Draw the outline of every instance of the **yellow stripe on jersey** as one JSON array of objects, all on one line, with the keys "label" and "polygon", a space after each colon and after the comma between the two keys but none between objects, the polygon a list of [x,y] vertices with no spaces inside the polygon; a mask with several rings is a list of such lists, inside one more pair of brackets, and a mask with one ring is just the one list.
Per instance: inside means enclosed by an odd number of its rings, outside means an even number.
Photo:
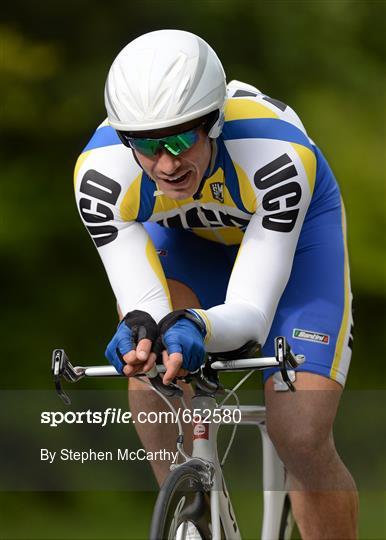
[{"label": "yellow stripe on jersey", "polygon": [[157,276],[162,286],[167,297],[170,310],[172,310],[172,304],[170,294],[168,287],[166,278],[160,261],[153,244],[150,238],[149,238],[146,245],[146,256],[149,262],[151,267]]},{"label": "yellow stripe on jersey", "polygon": [[243,119],[258,118],[278,118],[278,115],[269,108],[253,100],[236,98],[231,98],[226,101],[225,108],[225,120],[227,121]]},{"label": "yellow stripe on jersey", "polygon": [[122,202],[120,206],[120,212],[121,216],[124,221],[133,221],[137,218],[140,206],[140,202],[141,182],[142,173],[140,173],[135,179],[129,187],[124,196]]},{"label": "yellow stripe on jersey", "polygon": [[235,162],[233,162],[235,168],[239,183],[240,195],[245,208],[251,213],[255,213],[257,208],[257,198],[252,187],[247,175],[240,165]]},{"label": "yellow stripe on jersey", "polygon": [[238,260],[241,253],[242,248],[243,250],[243,246],[242,243],[239,247],[235,260],[233,266],[233,268],[235,268]]},{"label": "yellow stripe on jersey", "polygon": [[153,211],[153,215],[156,214],[171,211],[183,206],[186,204],[194,202],[193,198],[189,198],[178,201],[167,197],[163,195],[158,195],[156,198],[154,207]]},{"label": "yellow stripe on jersey", "polygon": [[202,198],[200,199],[200,203],[204,204],[208,202],[217,202],[213,195],[211,187],[211,184],[215,183],[219,183],[223,184],[223,198],[222,205],[230,207],[237,208],[237,207],[231,196],[229,191],[225,183],[225,177],[223,169],[220,166],[213,175],[208,178],[204,185],[202,192]]},{"label": "yellow stripe on jersey", "polygon": [[204,239],[227,245],[239,245],[243,239],[244,233],[239,229],[235,227],[225,227],[221,228],[211,229],[193,228],[191,229],[193,233],[200,237],[204,238]]},{"label": "yellow stripe on jersey", "polygon": [[[202,196],[199,203],[204,203],[216,201],[215,200],[212,193],[211,187],[210,187],[212,183],[219,183],[224,184],[224,174],[223,170],[220,166],[212,176],[208,177],[204,184],[202,191]],[[223,194],[223,204],[231,206],[235,206],[233,201],[230,196],[228,191],[224,186],[225,190]]]},{"label": "yellow stripe on jersey", "polygon": [[310,189],[310,193],[312,194],[314,189],[316,174],[316,158],[315,154],[311,150],[304,146],[295,143],[291,143],[292,147],[294,148],[301,160],[305,170],[307,177]]},{"label": "yellow stripe on jersey", "polygon": [[73,178],[74,184],[74,188],[76,188],[76,183],[79,171],[85,160],[88,156],[90,154],[91,150],[86,152],[85,152],[80,155],[77,160],[74,171],[74,180]]},{"label": "yellow stripe on jersey", "polygon": [[206,343],[210,340],[212,333],[211,324],[209,319],[204,311],[200,309],[194,309],[194,311],[198,313],[204,321],[206,326],[207,333],[205,337],[204,342]]},{"label": "yellow stripe on jersey", "polygon": [[343,201],[341,198],[342,220],[342,228],[344,247],[344,308],[342,321],[336,344],[334,359],[330,372],[331,379],[339,380],[339,368],[343,355],[345,345],[347,348],[346,337],[347,339],[348,326],[350,323],[350,296],[349,269],[348,256],[346,232],[346,219]]},{"label": "yellow stripe on jersey", "polygon": [[213,195],[211,187],[211,184],[215,183],[219,183],[223,184],[223,199],[222,203],[224,206],[236,208],[238,207],[232,198],[230,193],[225,183],[225,176],[222,168],[220,166],[212,176],[208,178],[204,185],[202,192],[202,196],[200,200],[200,204],[204,204],[208,202],[217,202]]},{"label": "yellow stripe on jersey", "polygon": [[198,228],[194,228],[192,229],[191,229],[194,234],[204,239],[209,241],[213,241],[219,243],[225,243],[222,238],[217,232],[217,230],[211,229]]},{"label": "yellow stripe on jersey", "polygon": [[226,245],[239,245],[242,241],[244,236],[244,232],[237,228],[233,228],[229,227],[230,228],[225,228],[220,231],[223,238],[223,240]]}]

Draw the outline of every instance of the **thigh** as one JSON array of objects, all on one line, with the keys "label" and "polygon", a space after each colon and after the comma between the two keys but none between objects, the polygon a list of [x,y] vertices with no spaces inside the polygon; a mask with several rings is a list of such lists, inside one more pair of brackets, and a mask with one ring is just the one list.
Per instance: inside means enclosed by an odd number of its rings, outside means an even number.
[{"label": "thigh", "polygon": [[224,302],[228,283],[238,246],[227,246],[206,240],[195,235],[189,231],[162,227],[157,224],[148,222],[144,225],[154,244],[167,279],[184,284],[195,293],[202,308],[207,309]]},{"label": "thigh", "polygon": [[[284,335],[296,353],[305,355],[307,361],[297,370],[316,374],[335,380],[344,386],[351,358],[352,334],[351,293],[344,223],[343,208],[335,209],[334,215],[322,216],[305,225],[295,255],[290,279],[279,303],[270,332],[263,350],[265,355],[272,355],[274,337]],[[265,374],[265,381],[275,370],[269,370]]]}]

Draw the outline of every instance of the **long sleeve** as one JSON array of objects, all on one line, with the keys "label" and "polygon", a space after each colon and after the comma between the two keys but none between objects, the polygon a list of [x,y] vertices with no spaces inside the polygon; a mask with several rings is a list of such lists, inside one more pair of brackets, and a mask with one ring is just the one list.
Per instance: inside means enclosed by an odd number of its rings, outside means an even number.
[{"label": "long sleeve", "polygon": [[115,144],[85,151],[79,158],[75,172],[75,194],[80,215],[98,250],[114,293],[121,310],[124,314],[131,310],[138,309],[148,312],[157,321],[172,310],[166,279],[153,244],[142,224],[136,221],[139,205],[142,172],[132,158],[131,151],[119,145]]},{"label": "long sleeve", "polygon": [[207,349],[212,352],[235,349],[240,347],[250,340],[257,340],[260,344],[264,344],[270,329],[277,306],[290,276],[295,251],[302,226],[311,198],[315,179],[316,163],[315,155],[311,150],[294,144],[292,150],[285,153],[260,169],[254,175],[254,189],[258,198],[257,209],[246,230],[230,279],[224,304],[205,310],[198,310],[208,326]]}]

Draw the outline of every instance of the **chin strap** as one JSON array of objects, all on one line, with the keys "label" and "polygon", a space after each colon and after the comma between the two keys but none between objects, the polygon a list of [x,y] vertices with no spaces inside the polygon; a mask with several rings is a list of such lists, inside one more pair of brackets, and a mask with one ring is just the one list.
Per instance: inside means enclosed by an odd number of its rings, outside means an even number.
[{"label": "chin strap", "polygon": [[206,180],[212,175],[217,155],[217,148],[216,139],[210,139],[211,147],[211,158],[209,166],[205,174],[202,179],[196,192],[193,196],[193,200],[198,200],[202,198],[202,193]]},{"label": "chin strap", "polygon": [[[131,149],[134,159],[138,165],[141,169],[143,172],[143,169],[135,153],[134,149]],[[164,195],[164,194],[161,189],[160,191],[158,189],[154,191],[153,196],[155,197]],[[150,179],[155,183],[156,184],[154,180]]]},{"label": "chin strap", "polygon": [[206,177],[204,176],[199,185],[198,189],[194,195],[193,194],[193,199],[196,200],[198,200],[202,198],[202,191],[204,187],[204,185],[206,181]]}]

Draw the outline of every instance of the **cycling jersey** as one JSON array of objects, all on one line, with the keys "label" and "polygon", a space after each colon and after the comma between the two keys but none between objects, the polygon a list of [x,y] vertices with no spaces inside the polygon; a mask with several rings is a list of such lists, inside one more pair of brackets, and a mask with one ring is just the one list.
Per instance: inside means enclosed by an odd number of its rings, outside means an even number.
[{"label": "cycling jersey", "polygon": [[[172,309],[165,277],[165,249],[158,243],[156,229],[175,239],[181,253],[189,251],[190,239],[197,238],[196,245],[213,246],[213,253],[224,253],[228,260],[227,271],[216,266],[222,291],[215,301],[206,302],[204,293],[200,299],[204,309],[198,311],[207,324],[206,348],[211,352],[235,349],[254,338],[264,345],[278,307],[291,274],[295,253],[311,252],[313,245],[322,245],[319,225],[323,228],[323,243],[338,220],[334,233],[339,241],[337,269],[341,270],[340,293],[334,318],[338,322],[326,333],[321,325],[308,319],[292,329],[305,346],[327,336],[333,349],[329,367],[323,374],[330,376],[335,362],[335,378],[343,383],[349,360],[350,313],[351,297],[345,239],[342,227],[344,212],[337,184],[323,156],[308,136],[296,113],[288,106],[261,93],[249,85],[233,81],[229,86],[225,109],[225,122],[221,136],[213,142],[212,157],[200,199],[173,200],[160,193],[155,182],[144,173],[135,160],[130,149],[122,145],[115,131],[104,122],[98,128],[79,158],[75,170],[75,189],[80,214],[99,251],[117,300],[123,313],[136,309],[147,311],[158,321]],[[298,287],[299,300],[297,309],[302,309],[302,290],[318,296],[318,291],[309,291],[316,285],[315,276],[300,274],[303,284],[297,279],[290,292]],[[209,273],[205,258],[211,250],[196,250],[187,260]],[[184,271],[186,277],[173,274],[169,261],[168,275],[187,283],[189,270]],[[321,260],[319,266],[304,264],[316,273],[321,266]],[[330,318],[329,309],[325,309],[325,319]],[[205,283],[207,275],[203,273],[200,280]],[[337,363],[346,365],[337,371]],[[157,256],[151,237],[159,251]],[[327,297],[336,293],[326,290]],[[174,262],[179,257],[175,249]],[[313,305],[312,311],[322,309]],[[325,307],[332,304],[327,299]]]}]

